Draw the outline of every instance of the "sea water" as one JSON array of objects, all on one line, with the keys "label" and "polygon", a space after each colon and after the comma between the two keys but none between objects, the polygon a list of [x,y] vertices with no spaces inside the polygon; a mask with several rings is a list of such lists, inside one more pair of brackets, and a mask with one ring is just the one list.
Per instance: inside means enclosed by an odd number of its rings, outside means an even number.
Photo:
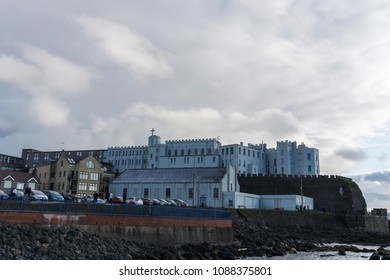
[{"label": "sea water", "polygon": [[[266,257],[255,257],[249,259],[270,260],[368,260],[373,253],[374,252],[357,252],[345,251],[345,255],[338,254],[338,251],[315,251],[311,252],[306,252],[288,253],[282,256]],[[360,249],[376,250],[381,246],[374,246],[351,244],[329,243],[324,243],[320,245],[327,246],[339,246],[337,245],[346,246],[354,246]],[[389,250],[388,246],[386,249]]]}]

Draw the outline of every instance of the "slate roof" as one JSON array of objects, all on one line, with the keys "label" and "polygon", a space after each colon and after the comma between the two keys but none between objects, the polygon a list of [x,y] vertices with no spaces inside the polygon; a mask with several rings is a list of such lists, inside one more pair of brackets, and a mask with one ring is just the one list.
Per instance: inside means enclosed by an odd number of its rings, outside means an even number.
[{"label": "slate roof", "polygon": [[226,168],[172,168],[166,169],[129,169],[125,171],[116,178],[112,183],[180,183],[187,183],[195,181],[197,183],[211,183],[220,182],[226,173]]},{"label": "slate roof", "polygon": [[0,181],[3,181],[6,177],[10,176],[16,181],[14,182],[22,183],[26,183],[30,181],[30,179],[34,178],[39,184],[40,182],[38,178],[37,178],[31,173],[22,172],[10,170],[0,170]]}]

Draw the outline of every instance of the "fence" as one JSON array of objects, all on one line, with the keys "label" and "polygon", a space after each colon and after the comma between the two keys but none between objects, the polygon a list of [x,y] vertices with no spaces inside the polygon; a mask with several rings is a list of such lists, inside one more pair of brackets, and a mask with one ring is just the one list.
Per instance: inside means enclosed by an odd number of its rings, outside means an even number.
[{"label": "fence", "polygon": [[180,218],[199,219],[222,220],[230,219],[230,212],[226,210],[207,208],[179,207],[165,206],[138,205],[126,204],[96,203],[72,202],[66,201],[62,202],[42,201],[10,200],[0,200],[0,212],[33,212],[46,213],[69,214],[84,214],[97,215],[120,216],[140,216],[160,218]]}]

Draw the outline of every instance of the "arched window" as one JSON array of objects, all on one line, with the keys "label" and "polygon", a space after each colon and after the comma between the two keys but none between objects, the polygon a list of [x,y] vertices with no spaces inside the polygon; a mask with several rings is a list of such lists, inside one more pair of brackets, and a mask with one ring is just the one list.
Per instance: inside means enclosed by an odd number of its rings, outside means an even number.
[{"label": "arched window", "polygon": [[181,156],[184,156],[184,149],[181,149]]},{"label": "arched window", "polygon": [[191,155],[191,151],[192,150],[188,149],[187,155]]},{"label": "arched window", "polygon": [[194,154],[197,155],[198,155],[198,151],[199,150],[195,149]]},{"label": "arched window", "polygon": [[203,147],[201,150],[201,155],[204,155],[205,151]]},{"label": "arched window", "polygon": [[179,150],[175,149],[175,156],[178,156],[178,151]]},{"label": "arched window", "polygon": [[169,148],[168,153],[169,158],[171,155],[171,150]]},{"label": "arched window", "polygon": [[93,160],[92,162],[91,160],[86,163],[86,168],[93,169],[95,167],[95,163],[94,165]]},{"label": "arched window", "polygon": [[207,152],[210,156],[211,152],[211,148],[208,148],[208,152]]}]

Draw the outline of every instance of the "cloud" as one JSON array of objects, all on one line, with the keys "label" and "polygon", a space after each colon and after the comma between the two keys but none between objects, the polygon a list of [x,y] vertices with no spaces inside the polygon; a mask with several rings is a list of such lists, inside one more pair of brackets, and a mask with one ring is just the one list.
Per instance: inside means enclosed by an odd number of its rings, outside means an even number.
[{"label": "cloud", "polygon": [[42,49],[29,45],[22,45],[23,58],[19,58],[12,56],[0,55],[0,80],[9,82],[21,88],[30,94],[36,95],[43,94],[58,94],[72,95],[86,93],[90,88],[90,80],[92,76],[89,72],[82,67],[63,58],[52,54]]},{"label": "cloud", "polygon": [[169,62],[166,54],[155,46],[154,46],[150,40],[125,25],[116,23],[105,19],[87,16],[78,16],[73,19],[82,27],[89,37],[96,45],[112,62],[125,68],[137,80],[145,82],[151,79],[164,79],[173,75],[174,71]]},{"label": "cloud", "polygon": [[70,113],[68,107],[62,102],[58,99],[52,97],[48,95],[42,95],[36,97],[32,99],[29,106],[29,110],[32,117],[31,119],[37,121],[45,126],[50,128],[53,127],[61,127],[67,125],[68,119]]},{"label": "cloud", "polygon": [[347,160],[354,161],[359,161],[363,160],[367,158],[367,155],[363,149],[359,148],[344,148],[336,151],[335,154]]},{"label": "cloud", "polygon": [[41,92],[48,92],[58,94],[82,94],[87,92],[90,88],[90,81],[92,77],[88,70],[70,61],[58,56],[52,54],[42,49],[32,46],[23,46],[23,52],[25,59],[36,66],[40,71],[40,83],[39,88]]},{"label": "cloud", "polygon": [[[43,49],[30,45],[21,45],[22,54],[22,58],[1,54],[0,57],[0,80],[5,81],[22,90],[29,95],[28,101],[22,104],[28,108],[31,120],[41,124],[46,127],[58,127],[66,125],[69,119],[70,114],[70,110],[65,101],[65,97],[73,97],[83,95],[90,90],[90,83],[93,76],[88,70],[64,58],[54,55]],[[23,108],[22,106],[19,111]]]},{"label": "cloud", "polygon": [[379,171],[371,173],[352,176],[351,177],[359,186],[362,191],[367,203],[369,209],[376,208],[385,208],[390,209],[390,171]]}]

